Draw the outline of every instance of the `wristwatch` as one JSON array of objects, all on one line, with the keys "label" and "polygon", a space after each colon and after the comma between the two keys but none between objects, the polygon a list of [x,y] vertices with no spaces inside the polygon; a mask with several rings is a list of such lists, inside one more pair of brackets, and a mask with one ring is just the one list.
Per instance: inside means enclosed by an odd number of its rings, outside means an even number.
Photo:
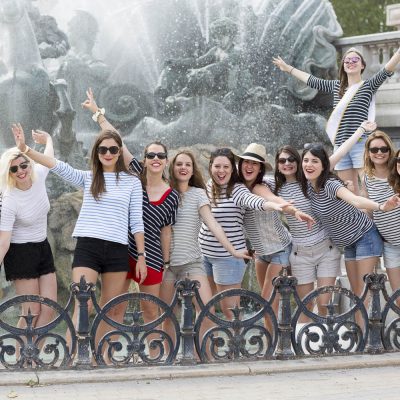
[{"label": "wristwatch", "polygon": [[103,108],[98,108],[97,110],[92,116],[93,121],[97,122],[100,115],[105,115],[105,109]]},{"label": "wristwatch", "polygon": [[146,253],[144,252],[138,252],[137,254],[139,258],[141,256],[146,257]]},{"label": "wristwatch", "polygon": [[168,269],[170,266],[170,261],[165,261],[163,265],[164,267],[164,269]]}]

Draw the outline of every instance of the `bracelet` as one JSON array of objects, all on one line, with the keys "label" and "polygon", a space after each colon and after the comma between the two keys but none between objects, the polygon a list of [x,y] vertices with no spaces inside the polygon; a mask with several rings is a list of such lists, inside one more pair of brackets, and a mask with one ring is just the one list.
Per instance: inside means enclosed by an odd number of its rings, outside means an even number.
[{"label": "bracelet", "polygon": [[380,207],[383,205],[378,203],[378,211],[384,212],[382,208]]},{"label": "bracelet", "polygon": [[25,155],[26,154],[32,149],[27,145],[26,146],[26,147],[24,151],[21,151],[21,153]]},{"label": "bracelet", "polygon": [[358,127],[362,129],[365,134],[367,131],[363,126]]},{"label": "bracelet", "polygon": [[92,116],[93,121],[98,122],[98,119],[100,115],[103,115],[103,117],[105,113],[105,109],[103,108],[98,108],[97,110]]},{"label": "bracelet", "polygon": [[295,68],[293,65],[289,72],[290,76],[292,73],[292,72]]},{"label": "bracelet", "polygon": [[163,265],[164,265],[164,269],[168,269],[170,266],[170,261],[165,261]]}]

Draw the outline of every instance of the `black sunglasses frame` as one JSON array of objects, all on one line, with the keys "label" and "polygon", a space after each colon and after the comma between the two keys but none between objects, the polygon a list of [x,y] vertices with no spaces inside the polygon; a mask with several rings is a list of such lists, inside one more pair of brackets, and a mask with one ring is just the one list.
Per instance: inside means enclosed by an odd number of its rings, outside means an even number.
[{"label": "black sunglasses frame", "polygon": [[19,168],[21,168],[21,170],[24,170],[28,168],[30,163],[27,161],[25,161],[21,163],[18,165],[12,166],[11,165],[9,169],[10,173],[17,173]]},{"label": "black sunglasses frame", "polygon": [[390,147],[386,146],[381,146],[383,147],[372,147],[367,150],[373,154],[378,154],[379,150],[382,154],[385,154],[389,152],[390,151]]},{"label": "black sunglasses frame", "polygon": [[98,154],[105,155],[109,150],[110,154],[115,155],[120,151],[120,147],[116,146],[112,146],[108,147],[104,146],[98,146],[97,150]]},{"label": "black sunglasses frame", "polygon": [[150,152],[145,154],[145,158],[150,159],[154,159],[157,155],[157,157],[159,160],[163,160],[167,159],[167,153],[165,152]]}]

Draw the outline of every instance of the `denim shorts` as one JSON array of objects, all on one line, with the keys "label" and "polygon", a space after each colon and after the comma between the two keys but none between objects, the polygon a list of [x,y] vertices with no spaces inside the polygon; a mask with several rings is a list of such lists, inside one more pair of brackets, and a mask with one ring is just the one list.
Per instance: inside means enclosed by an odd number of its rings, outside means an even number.
[{"label": "denim shorts", "polygon": [[383,250],[383,241],[375,225],[370,230],[366,232],[363,236],[350,246],[346,246],[344,250],[345,257],[345,261],[356,261],[372,257],[381,257]]},{"label": "denim shorts", "polygon": [[244,260],[233,257],[215,258],[204,256],[203,259],[203,264],[207,274],[207,276],[212,277],[215,283],[221,285],[234,285],[241,284],[245,273],[246,267]]},{"label": "denim shorts", "polygon": [[[363,168],[364,164],[364,158],[363,160],[364,155],[365,143],[367,138],[364,134],[361,138],[341,160],[336,164],[335,169],[336,171],[351,169],[356,169]],[[335,152],[339,146],[335,145],[334,150]]]},{"label": "denim shorts", "polygon": [[398,245],[393,245],[387,242],[384,242],[383,245],[384,246],[383,251],[383,255],[384,267],[387,269],[393,268],[400,267],[400,246]]},{"label": "denim shorts", "polygon": [[286,246],[283,250],[267,255],[257,255],[256,259],[267,263],[271,263],[284,266],[289,266],[289,257],[291,252],[292,246],[291,242],[288,246]]}]

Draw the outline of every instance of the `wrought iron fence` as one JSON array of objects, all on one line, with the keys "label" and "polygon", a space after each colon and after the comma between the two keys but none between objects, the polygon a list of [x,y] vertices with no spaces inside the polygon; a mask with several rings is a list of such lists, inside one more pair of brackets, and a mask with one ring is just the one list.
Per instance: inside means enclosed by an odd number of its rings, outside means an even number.
[{"label": "wrought iron fence", "polygon": [[[113,299],[102,308],[97,303],[94,285],[86,282],[83,276],[78,283],[72,283],[70,297],[65,307],[45,298],[37,296],[18,296],[0,303],[0,366],[9,369],[36,368],[88,368],[111,365],[116,366],[163,365],[257,359],[284,359],[308,355],[347,354],[357,352],[380,353],[384,351],[400,350],[400,289],[389,296],[385,287],[386,275],[374,273],[366,276],[364,290],[360,298],[341,286],[328,286],[317,289],[301,300],[296,291],[297,280],[285,271],[273,281],[274,289],[270,299],[266,300],[254,292],[242,289],[227,290],[216,295],[206,305],[202,302],[199,292],[199,283],[188,279],[175,283],[176,290],[170,305],[158,298],[144,293],[127,293]],[[35,327],[35,315],[30,311],[19,319],[9,316],[11,310],[18,309],[24,303],[50,307],[56,315],[50,324]],[[159,311],[158,317],[150,321],[143,321],[142,310],[145,303],[155,304]],[[329,297],[329,302],[325,305],[326,315],[322,315],[315,311],[315,301],[323,295]],[[350,306],[344,311],[339,311],[335,300],[341,298],[348,298]],[[74,303],[79,307],[78,321],[75,328],[71,316]],[[234,304],[225,314],[221,312],[221,304],[224,300]],[[275,300],[279,302],[278,316],[274,313],[272,305]],[[125,317],[119,321],[117,315]]]}]

